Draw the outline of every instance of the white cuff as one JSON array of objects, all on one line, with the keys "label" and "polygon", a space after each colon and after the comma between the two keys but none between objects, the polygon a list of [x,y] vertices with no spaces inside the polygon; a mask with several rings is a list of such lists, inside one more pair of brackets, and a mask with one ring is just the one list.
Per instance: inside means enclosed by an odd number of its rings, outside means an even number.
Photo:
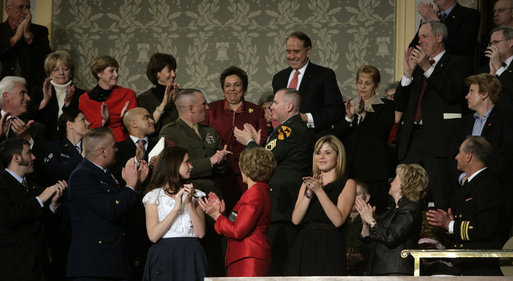
[{"label": "white cuff", "polygon": [[410,85],[413,80],[413,76],[412,78],[407,78],[404,74],[401,80],[401,86],[405,87]]},{"label": "white cuff", "polygon": [[448,228],[448,232],[449,234],[453,234],[454,232],[454,225],[455,221],[453,219],[449,224]]},{"label": "white cuff", "polygon": [[315,128],[315,126],[312,114],[310,113],[306,113],[308,119],[307,123],[307,127],[310,128]]}]

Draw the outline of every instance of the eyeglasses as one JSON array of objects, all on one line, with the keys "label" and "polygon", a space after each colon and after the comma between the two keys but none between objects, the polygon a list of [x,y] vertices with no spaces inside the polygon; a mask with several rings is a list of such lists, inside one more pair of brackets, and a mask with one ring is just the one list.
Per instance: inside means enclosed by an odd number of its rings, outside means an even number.
[{"label": "eyeglasses", "polygon": [[493,9],[494,14],[495,13],[502,13],[507,10],[509,9],[513,9],[513,7],[507,7],[509,8],[505,8]]},{"label": "eyeglasses", "polygon": [[492,45],[496,45],[501,42],[503,41],[507,41],[509,39],[504,39],[502,40],[497,40],[489,42],[488,47],[491,47]]}]

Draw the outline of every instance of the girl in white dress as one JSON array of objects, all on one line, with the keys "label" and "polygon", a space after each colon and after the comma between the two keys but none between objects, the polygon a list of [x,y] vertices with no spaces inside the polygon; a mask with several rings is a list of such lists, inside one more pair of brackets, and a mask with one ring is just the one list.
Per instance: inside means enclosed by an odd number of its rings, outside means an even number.
[{"label": "girl in white dress", "polygon": [[194,190],[193,184],[184,184],[184,180],[189,179],[192,168],[186,149],[178,147],[168,147],[160,154],[149,185],[146,190],[146,194],[143,199],[145,207],[147,232],[150,240],[155,244],[149,250],[144,273],[143,280],[202,280],[206,276],[207,264],[206,257],[198,238],[202,238],[205,234],[205,220],[203,212],[196,199],[206,194],[199,190]]}]

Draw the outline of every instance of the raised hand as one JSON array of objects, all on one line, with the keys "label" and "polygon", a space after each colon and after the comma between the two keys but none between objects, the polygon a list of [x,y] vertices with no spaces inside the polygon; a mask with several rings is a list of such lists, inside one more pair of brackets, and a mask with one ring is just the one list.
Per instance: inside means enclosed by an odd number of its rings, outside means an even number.
[{"label": "raised hand", "polygon": [[104,103],[102,103],[101,108],[101,113],[102,121],[101,126],[104,127],[108,122],[110,115],[109,111],[106,104]]},{"label": "raised hand", "polygon": [[49,77],[47,77],[43,83],[42,91],[43,93],[43,98],[40,103],[39,107],[39,111],[40,110],[46,107],[52,96],[52,87],[51,82],[50,84],[51,78]]},{"label": "raised hand", "polygon": [[128,110],[129,104],[130,106],[130,101],[126,101],[124,106],[121,111],[120,116],[122,118],[123,118],[125,114]]},{"label": "raised hand", "polygon": [[68,107],[70,104],[72,100],[72,98],[75,92],[76,88],[74,84],[71,84],[66,87],[65,94],[64,103],[65,107]]}]

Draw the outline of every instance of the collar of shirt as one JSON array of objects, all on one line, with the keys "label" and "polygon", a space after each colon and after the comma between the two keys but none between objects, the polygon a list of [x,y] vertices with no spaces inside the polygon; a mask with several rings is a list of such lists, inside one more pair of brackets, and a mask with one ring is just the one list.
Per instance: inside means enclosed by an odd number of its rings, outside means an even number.
[{"label": "collar of shirt", "polygon": [[443,55],[445,54],[446,50],[444,50],[435,56],[436,57],[431,58],[435,61],[432,65],[432,67],[436,67],[437,64]]},{"label": "collar of shirt", "polygon": [[511,56],[503,63],[505,64],[504,69],[507,69],[510,65],[513,60],[513,56]]},{"label": "collar of shirt", "polygon": [[447,16],[447,18],[450,14],[452,10],[453,10],[457,3],[454,4],[450,7],[447,9],[443,11]]},{"label": "collar of shirt", "polygon": [[[130,135],[130,139],[132,140],[136,147],[137,147],[137,141],[140,139],[132,135]],[[148,138],[147,136],[143,138],[146,142],[144,146],[145,151],[146,150],[148,145]]]},{"label": "collar of shirt", "polygon": [[194,125],[198,125],[197,124],[193,124],[190,122],[186,120],[180,116],[178,117],[189,126],[189,127],[194,129]]},{"label": "collar of shirt", "polygon": [[[245,105],[244,97],[242,97],[241,100],[242,101],[240,106],[239,107],[235,112],[236,113],[242,113],[244,110],[244,103]],[[224,110],[230,111],[233,111],[229,104],[227,100],[225,98],[224,102],[224,106],[223,104]]]},{"label": "collar of shirt", "polygon": [[467,178],[467,182],[469,182],[476,176],[481,172],[485,170],[486,169],[488,168],[486,167],[483,168],[477,171]]},{"label": "collar of shirt", "polygon": [[91,162],[93,164],[100,169],[105,173],[109,173],[108,169],[104,168],[97,164],[87,159],[87,161]]},{"label": "collar of shirt", "polygon": [[372,105],[383,104],[385,103],[379,97],[375,95],[374,95],[370,102],[366,105],[364,106],[364,110],[367,112],[374,112]]},{"label": "collar of shirt", "polygon": [[297,87],[298,90],[301,84],[302,79],[305,73],[306,69],[309,64],[309,59],[305,64],[304,66],[297,70],[295,70],[293,69],[290,74],[289,77],[286,87],[289,85],[295,73],[295,72],[299,70],[300,72],[298,76],[298,80]]},{"label": "collar of shirt", "polygon": [[4,169],[9,173],[21,184],[22,184],[23,180],[23,178],[14,172],[6,168]]},{"label": "collar of shirt", "polygon": [[475,119],[487,119],[489,116],[494,107],[494,105],[492,105],[492,106],[481,118],[479,115],[476,110],[476,112],[473,115]]}]

